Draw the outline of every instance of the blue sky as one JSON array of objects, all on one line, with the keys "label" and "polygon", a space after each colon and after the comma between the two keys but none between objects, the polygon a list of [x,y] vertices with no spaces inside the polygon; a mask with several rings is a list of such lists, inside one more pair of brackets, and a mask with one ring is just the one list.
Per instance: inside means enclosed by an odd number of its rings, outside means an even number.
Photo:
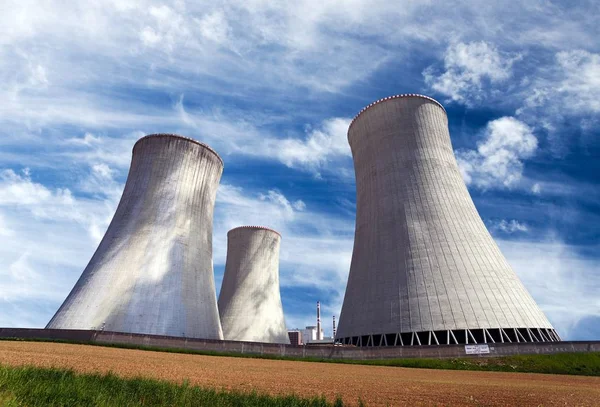
[{"label": "blue sky", "polygon": [[422,93],[438,99],[447,108],[454,150],[475,204],[506,257],[564,339],[599,339],[600,333],[600,50],[598,20],[600,7],[596,1],[460,2],[334,0],[214,2],[195,1],[107,0],[80,2],[5,0],[0,8],[0,322],[0,326],[43,327],[67,295],[93,253],[112,216],[124,184],[133,143],[146,133],[175,132],[210,144],[226,161],[215,210],[214,259],[218,290],[226,256],[226,230],[239,225],[266,225],[282,232],[281,274],[282,296],[289,328],[313,324],[316,300],[321,300],[324,321],[339,315],[352,251],[355,203],[353,166],[345,134],[350,120],[361,108],[377,99],[399,93]]}]

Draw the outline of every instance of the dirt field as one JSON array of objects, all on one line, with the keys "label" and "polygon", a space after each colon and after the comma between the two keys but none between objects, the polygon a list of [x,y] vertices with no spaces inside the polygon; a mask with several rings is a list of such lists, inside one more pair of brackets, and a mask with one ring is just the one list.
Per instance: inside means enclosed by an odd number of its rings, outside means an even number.
[{"label": "dirt field", "polygon": [[185,379],[202,386],[277,394],[323,395],[332,400],[340,394],[346,402],[356,403],[359,397],[369,406],[398,405],[484,405],[507,406],[600,406],[600,378],[571,376],[511,373],[452,371],[285,361],[190,355],[53,343],[0,341],[0,363],[12,365],[34,365],[46,367],[69,367],[81,372],[114,372],[126,377],[143,376],[180,382]]}]

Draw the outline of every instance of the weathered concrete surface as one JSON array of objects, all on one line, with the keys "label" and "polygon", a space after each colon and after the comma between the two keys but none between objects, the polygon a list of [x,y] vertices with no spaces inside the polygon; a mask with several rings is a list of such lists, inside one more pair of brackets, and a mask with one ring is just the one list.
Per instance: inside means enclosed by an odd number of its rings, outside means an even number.
[{"label": "weathered concrete surface", "polygon": [[337,333],[337,339],[363,335],[493,328],[553,328],[505,259],[480,218],[459,171],[451,144],[446,113],[442,106],[432,99],[418,95],[400,95],[376,102],[361,112],[350,125],[348,137],[354,159],[357,194],[357,206],[355,239],[351,267]]},{"label": "weathered concrete surface", "polygon": [[228,245],[225,271],[218,301],[219,312],[225,340],[290,344],[289,343],[280,294],[279,275],[279,256],[281,237],[276,231],[264,227],[243,226],[228,231]]},{"label": "weathered concrete surface", "polygon": [[152,135],[140,139],[134,147],[131,166],[123,194],[113,219],[97,250],[70,294],[49,323],[47,328],[97,330],[191,337],[222,339],[222,332],[217,309],[212,260],[212,234],[213,212],[217,189],[223,168],[223,162],[215,152],[204,144],[175,135]]},{"label": "weathered concrete surface", "polygon": [[397,347],[310,346],[297,346],[280,344],[202,339],[110,332],[46,329],[0,328],[0,338],[43,339],[62,340],[106,344],[118,344],[138,346],[146,346],[203,351],[229,352],[245,354],[334,359],[353,359],[357,360],[425,357],[430,358],[485,357],[504,356],[522,354],[547,354],[573,352],[600,352],[600,341],[586,341],[531,343],[509,343],[489,344],[490,353],[483,355],[466,355],[464,345],[444,345]]}]

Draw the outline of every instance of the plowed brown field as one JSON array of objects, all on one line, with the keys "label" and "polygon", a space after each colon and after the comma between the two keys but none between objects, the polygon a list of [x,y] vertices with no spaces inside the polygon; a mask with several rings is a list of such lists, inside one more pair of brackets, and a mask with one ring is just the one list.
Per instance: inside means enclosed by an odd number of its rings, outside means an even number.
[{"label": "plowed brown field", "polygon": [[339,394],[345,402],[356,403],[359,397],[369,406],[424,405],[563,406],[600,406],[600,378],[590,377],[512,373],[453,371],[287,361],[205,356],[53,343],[0,341],[0,364],[71,368],[81,372],[113,372],[126,377],[141,376],[180,382],[187,378],[192,383],[207,387],[276,394],[296,394],[306,396],[323,395],[332,400]]}]

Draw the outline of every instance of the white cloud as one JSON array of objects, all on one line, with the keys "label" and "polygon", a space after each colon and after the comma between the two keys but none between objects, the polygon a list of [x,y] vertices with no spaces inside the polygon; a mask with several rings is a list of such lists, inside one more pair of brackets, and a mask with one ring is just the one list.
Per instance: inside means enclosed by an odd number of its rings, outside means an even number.
[{"label": "white cloud", "polygon": [[[437,52],[446,47],[450,27],[453,33],[445,58],[450,79],[442,89],[454,84],[461,89],[446,89],[461,97],[487,81],[503,82],[510,73],[516,53],[504,53],[506,40],[501,32],[515,32],[512,42],[524,46],[542,41],[548,44],[586,44],[586,23],[579,7],[558,11],[551,5],[518,5],[520,22],[495,18],[504,11],[501,5],[483,5],[471,2],[443,6],[411,1],[399,7],[396,3],[353,1],[343,8],[335,1],[303,1],[293,5],[264,1],[212,3],[179,1],[170,3],[142,0],[122,2],[102,0],[91,6],[81,2],[66,5],[51,1],[41,6],[35,2],[9,0],[8,12],[0,18],[0,38],[4,46],[0,52],[0,81],[5,85],[0,94],[5,103],[0,108],[0,121],[35,133],[54,126],[82,127],[88,132],[110,129],[114,132],[187,130],[193,126],[167,104],[159,106],[135,95],[139,89],[146,95],[154,91],[164,97],[183,93],[231,98],[242,103],[268,95],[272,107],[284,102],[291,116],[315,110],[305,98],[326,97],[322,92],[338,92],[341,98],[349,86],[366,80],[387,62],[402,60],[413,41],[420,41],[420,48]],[[307,140],[284,134],[278,158],[287,165],[321,174],[325,156],[311,141],[319,141],[319,137],[307,135]],[[239,130],[250,127],[259,128],[265,116],[255,119],[264,109],[260,103],[237,124]],[[196,111],[212,112],[213,106],[199,105],[196,99]],[[303,121],[318,126],[321,118]],[[474,21],[468,18],[475,10],[480,17]],[[250,134],[249,139],[262,136],[259,132]],[[47,47],[32,46],[42,40]],[[204,127],[199,119],[198,136]],[[215,128],[221,119],[213,117]],[[434,82],[441,78],[431,73]],[[473,38],[485,38],[473,43]]]},{"label": "white cloud", "polygon": [[151,26],[145,26],[140,35],[145,45],[154,46],[157,50],[169,53],[189,42],[194,43],[194,37],[189,26],[190,23],[186,17],[184,7],[180,6],[178,7],[176,2],[173,8],[163,4],[156,6],[151,6],[148,10],[150,19],[145,21]]},{"label": "white cloud", "polygon": [[[83,234],[79,225],[72,220],[64,219],[51,222],[44,220],[27,221],[19,220],[12,223],[16,233],[9,237],[0,236],[0,309],[5,310],[9,304],[22,302],[31,304],[35,314],[37,307],[47,301],[52,301],[52,309],[42,309],[42,320],[48,321],[52,314],[69,292],[95,248],[93,243]],[[11,316],[0,312],[0,325]],[[2,208],[3,214],[16,215],[17,213]]]},{"label": "white cloud", "polygon": [[532,79],[526,95],[524,105],[517,113],[522,114],[527,114],[528,110],[537,108],[544,109],[549,108],[551,114],[561,112],[561,116],[568,114],[581,116],[587,114],[600,112],[600,54],[591,53],[583,50],[574,50],[572,51],[563,51],[555,53],[555,64],[545,67]]},{"label": "white cloud", "polygon": [[200,28],[200,32],[203,37],[220,44],[225,44],[229,39],[231,29],[223,12],[221,11],[216,11],[205,15],[197,21]]},{"label": "white cloud", "polygon": [[518,232],[526,232],[530,230],[527,225],[514,219],[509,220],[503,219],[502,220],[491,222],[490,227],[491,231],[500,231],[505,233],[510,234]]},{"label": "white cloud", "polygon": [[[271,138],[263,141],[264,149],[260,150],[269,155],[274,156],[287,166],[293,168],[303,168],[309,170],[319,177],[321,171],[331,162],[351,156],[350,149],[347,140],[347,135],[350,119],[340,118],[333,118],[325,120],[320,128],[310,130],[305,139],[291,138],[281,139]],[[342,168],[337,168],[343,171],[348,169]]]},{"label": "white cloud", "polygon": [[470,105],[477,101],[481,100],[488,91],[488,85],[505,81],[511,77],[513,64],[523,56],[519,54],[512,54],[502,53],[493,45],[482,41],[467,43],[456,43],[449,46],[445,53],[444,60],[444,73],[435,75],[435,69],[431,66],[423,72],[425,83],[435,91],[448,96],[451,100]]},{"label": "white cloud", "polygon": [[[166,3],[148,0],[125,2],[102,0],[91,6],[83,2],[73,2],[68,6],[52,0],[41,6],[33,1],[9,1],[6,10],[12,10],[0,17],[0,41],[11,49],[28,49],[31,53],[47,57],[58,81],[53,92],[62,99],[69,98],[73,89],[96,85],[101,76],[105,86],[110,83],[165,86],[190,75],[195,76],[195,85],[201,88],[214,87],[214,78],[227,76],[229,84],[240,87],[288,89],[298,87],[335,93],[348,84],[365,77],[385,60],[387,52],[383,47],[368,45],[323,28],[334,24],[345,32],[350,31],[339,23],[345,12],[331,3],[287,5],[268,2],[248,4],[235,1],[220,3],[179,1]],[[47,47],[34,47],[30,44],[43,40]],[[231,88],[219,90],[229,94]],[[0,79],[4,79],[0,65]],[[308,6],[313,12],[306,12]]]},{"label": "white cloud", "polygon": [[262,201],[266,201],[272,203],[276,205],[283,210],[288,217],[292,218],[297,205],[293,205],[282,193],[276,190],[269,190],[267,194],[259,194],[259,199]]},{"label": "white cloud", "polygon": [[[505,44],[499,39],[495,42],[455,42],[448,47],[444,55],[444,70],[434,64],[425,69],[423,73],[426,85],[432,90],[448,97],[448,101],[455,101],[470,107],[486,104],[515,110],[514,117],[535,128],[537,132],[548,140],[548,150],[555,156],[565,156],[571,150],[580,146],[586,148],[594,144],[597,138],[595,131],[600,123],[597,117],[600,107],[600,54],[583,49],[573,49],[573,45],[554,47],[545,50],[521,48],[514,52],[514,44]],[[547,59],[548,54],[554,57]],[[521,59],[522,63],[514,64]]]},{"label": "white cloud", "polygon": [[86,132],[83,138],[71,138],[66,140],[67,143],[71,143],[76,145],[80,145],[89,146],[100,143],[101,142],[101,138],[97,137],[93,134],[88,132]]},{"label": "white cloud", "polygon": [[[291,168],[310,172],[319,178],[323,172],[343,178],[353,177],[350,157],[351,153],[347,140],[347,135],[350,119],[336,117],[325,119],[317,127],[308,127],[305,134],[292,137],[282,138],[270,131],[264,131],[248,120],[231,113],[221,111],[211,112],[196,112],[185,108],[182,95],[176,104],[175,108],[184,124],[190,127],[192,135],[198,133],[204,137],[200,140],[208,143],[217,150],[227,155],[249,156],[267,160],[276,160]],[[336,164],[336,169],[331,165]]]},{"label": "white cloud", "polygon": [[113,171],[107,164],[103,163],[99,164],[96,164],[92,166],[93,173],[98,175],[100,178],[107,179],[112,179]]},{"label": "white cloud", "polygon": [[[62,147],[56,153],[55,160],[61,160],[68,159],[79,165],[91,166],[95,173],[114,176],[125,173],[130,164],[132,151],[133,146],[138,139],[146,135],[145,133],[138,131],[110,136],[97,136],[88,132],[82,137],[74,137],[61,140]],[[118,168],[118,173],[114,170]]]},{"label": "white cloud", "polygon": [[3,215],[0,212],[0,237],[9,237],[14,235],[14,230],[11,229],[8,225]]},{"label": "white cloud", "polygon": [[225,232],[223,237],[228,230],[238,226],[247,225],[266,226],[278,230],[284,227],[287,222],[293,220],[296,213],[287,199],[280,192],[273,190],[267,192],[266,194],[258,193],[253,196],[248,196],[242,188],[226,184],[221,184],[217,192],[217,202],[215,210],[215,225]]},{"label": "white cloud", "polygon": [[[21,174],[17,174],[11,169],[0,171],[0,209],[17,216],[23,216],[33,222],[35,218],[41,223],[50,223],[73,222],[88,231],[90,238],[99,242],[98,229],[103,233],[109,222],[123,187],[115,183],[111,176],[105,174],[99,176],[103,179],[98,181],[98,172],[94,169],[84,176],[80,182],[82,192],[93,192],[99,199],[87,199],[74,196],[70,189],[64,188],[51,189],[44,185],[33,181],[28,170],[24,170]],[[106,165],[96,165],[96,169],[100,168],[100,171],[110,171]],[[15,233],[19,233],[19,229],[15,229]]]},{"label": "white cloud", "polygon": [[[279,1],[227,1],[219,3],[181,0],[170,2],[147,0],[122,1],[100,0],[91,5],[78,0],[67,4],[54,0],[41,4],[31,0],[6,0],[6,12],[0,16],[0,43],[12,49],[27,49],[46,62],[38,64],[46,70],[46,78],[57,78],[53,94],[76,103],[69,93],[76,89],[102,85],[161,86],[168,89],[175,83],[193,75],[193,87],[215,89],[215,78],[227,77],[227,89],[219,89],[220,93],[238,92],[244,87],[256,89],[287,89],[299,87],[313,91],[339,92],[349,85],[368,78],[384,64],[410,55],[411,44],[418,41],[420,50],[436,52],[451,39],[471,48],[461,54],[458,46],[449,62],[460,68],[475,55],[492,58],[482,60],[483,74],[497,79],[496,72],[505,66],[494,59],[492,43],[500,46],[507,43],[520,48],[531,45],[559,48],[565,45],[582,47],[593,42],[594,21],[582,6],[574,5],[567,10],[548,3],[510,5],[518,18],[502,19],[506,6],[503,2],[483,5],[475,1],[439,5],[430,2],[408,1],[401,4],[379,0],[375,1],[353,0],[341,6],[338,0],[304,0],[292,4]],[[43,40],[45,47],[32,47]]]},{"label": "white cloud", "polygon": [[[597,116],[600,111],[600,54],[582,50],[558,51],[554,56],[554,63],[542,66],[531,75],[523,87],[524,91],[516,97],[523,99],[523,105],[517,109],[516,114],[519,118],[535,125],[547,133],[552,153],[558,156],[564,156],[570,150],[579,145],[587,146],[596,140],[595,131],[599,125]],[[573,127],[578,128],[579,132],[573,131]]]},{"label": "white cloud", "polygon": [[298,211],[302,211],[306,209],[306,204],[301,200],[295,200],[292,205],[294,209]]},{"label": "white cloud", "polygon": [[9,169],[0,171],[0,205],[4,206],[9,205],[17,205],[25,207],[33,207],[40,206],[38,213],[43,213],[44,211],[41,206],[47,207],[54,206],[69,206],[73,204],[73,199],[69,189],[57,189],[53,191],[40,184],[32,182],[30,177],[30,173],[28,169],[24,169],[20,175]]},{"label": "white cloud", "polygon": [[[264,192],[256,191],[247,191],[240,187],[229,184],[221,184],[217,192],[217,198],[215,210],[215,228],[221,231],[219,237],[215,233],[215,238],[224,238],[228,230],[238,226],[247,225],[256,225],[270,227],[280,232],[285,236],[287,232],[300,233],[300,236],[309,237],[317,235],[322,235],[329,238],[334,235],[353,235],[354,227],[352,221],[325,213],[309,211],[302,200],[290,200],[279,190],[269,190]],[[225,258],[223,255],[222,260],[224,265]]]},{"label": "white cloud", "polygon": [[521,183],[524,192],[529,192],[539,197],[548,198],[557,198],[575,200],[582,203],[597,203],[600,199],[600,191],[597,185],[593,182],[583,182],[576,178],[562,174],[536,174],[536,180],[524,176]]},{"label": "white cloud", "polygon": [[532,156],[537,148],[537,140],[533,133],[531,128],[524,123],[512,117],[502,117],[488,123],[483,135],[483,139],[478,145],[477,150],[458,150],[456,154],[460,170],[466,183],[484,189],[502,187],[510,188],[519,183],[522,177],[523,167],[523,160]]},{"label": "white cloud", "polygon": [[144,27],[141,33],[140,32],[140,37],[144,45],[149,46],[153,46],[159,43],[161,39],[161,36],[155,32],[153,28],[149,27]]},{"label": "white cloud", "polygon": [[596,113],[600,112],[600,54],[595,54],[581,50],[563,51],[556,54],[556,59],[564,74],[564,78],[555,89],[562,94],[568,96],[568,100],[563,102],[563,106],[578,113],[585,113],[589,112]]}]

